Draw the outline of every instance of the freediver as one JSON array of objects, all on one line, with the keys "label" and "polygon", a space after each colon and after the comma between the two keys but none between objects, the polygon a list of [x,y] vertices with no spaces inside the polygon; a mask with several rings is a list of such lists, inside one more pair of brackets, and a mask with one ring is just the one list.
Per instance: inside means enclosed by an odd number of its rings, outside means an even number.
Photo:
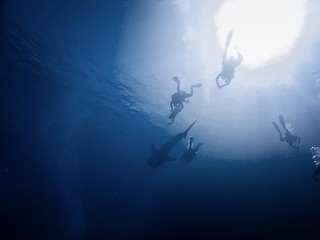
[{"label": "freediver", "polygon": [[[298,136],[291,133],[287,128],[285,124],[285,121],[282,115],[279,115],[279,120],[281,124],[285,131],[285,135],[283,138],[282,133],[278,125],[273,121],[272,123],[275,129],[279,132],[280,136],[280,141],[282,142],[286,141],[290,146],[294,148],[298,151],[299,150],[301,138]],[[297,142],[297,145],[294,145],[295,142]]]},{"label": "freediver", "polygon": [[174,122],[175,118],[179,112],[183,109],[184,106],[183,103],[189,103],[189,100],[185,98],[189,98],[193,96],[193,89],[201,87],[202,85],[201,83],[197,84],[191,85],[191,88],[190,93],[186,93],[186,92],[180,89],[180,81],[178,77],[176,76],[172,78],[177,84],[177,92],[172,95],[172,99],[170,103],[171,113],[169,117],[169,119],[172,119],[172,122],[168,124],[172,124]]},{"label": "freediver", "polygon": [[[219,89],[226,86],[230,84],[231,80],[234,78],[235,74],[235,68],[241,64],[243,60],[243,57],[236,47],[235,49],[237,52],[237,59],[233,56],[227,57],[228,48],[229,48],[231,40],[233,35],[233,31],[230,31],[226,39],[224,51],[223,55],[222,68],[221,72],[217,75],[216,80]],[[219,79],[223,80],[225,82],[220,84]]]},{"label": "freediver", "polygon": [[313,173],[312,176],[314,180],[318,182],[320,180],[316,177],[320,174],[320,147],[311,147],[310,149],[312,154],[313,154],[312,158],[316,166],[316,168]]},{"label": "freediver", "polygon": [[192,147],[193,145],[194,137],[191,136],[189,139],[189,143],[188,147],[184,152],[180,159],[182,164],[185,165],[195,158],[197,154],[197,152],[200,146],[204,144],[202,143],[198,143],[197,147],[193,149]]}]

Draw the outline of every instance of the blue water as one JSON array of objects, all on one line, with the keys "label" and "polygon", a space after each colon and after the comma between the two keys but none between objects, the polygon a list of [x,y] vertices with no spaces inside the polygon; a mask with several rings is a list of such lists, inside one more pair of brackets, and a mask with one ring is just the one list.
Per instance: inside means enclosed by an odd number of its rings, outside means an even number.
[{"label": "blue water", "polygon": [[[223,155],[213,157],[200,151],[196,159],[186,166],[182,166],[179,161],[169,162],[156,169],[150,168],[146,161],[151,153],[151,142],[159,147],[173,135],[182,131],[189,125],[178,120],[173,128],[166,125],[167,115],[152,117],[138,107],[133,86],[120,79],[121,71],[116,63],[124,17],[132,1],[122,1],[35,1],[10,0],[3,3],[1,42],[1,76],[0,95],[1,101],[0,222],[0,239],[319,239],[320,185],[311,178],[314,166],[306,145],[299,154],[284,143],[280,143],[276,134],[270,134],[282,148],[275,155],[271,151],[259,158],[224,159]],[[172,154],[177,157],[185,150],[185,141],[177,145]],[[319,133],[320,122],[310,120],[314,133]],[[315,145],[320,144],[319,134],[310,134]],[[212,148],[219,139],[212,139],[204,145]],[[196,143],[201,140],[201,133],[194,132]],[[270,133],[274,131],[270,123]],[[196,123],[201,125],[202,118]]]}]

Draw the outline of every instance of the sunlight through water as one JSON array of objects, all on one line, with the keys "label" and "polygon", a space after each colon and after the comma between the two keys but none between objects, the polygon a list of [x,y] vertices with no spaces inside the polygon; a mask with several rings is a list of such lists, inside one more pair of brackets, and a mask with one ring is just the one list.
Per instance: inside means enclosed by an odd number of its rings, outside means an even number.
[{"label": "sunlight through water", "polygon": [[214,19],[217,29],[217,33],[220,45],[223,48],[226,35],[230,29],[234,31],[233,39],[230,48],[237,46],[241,52],[245,57],[243,65],[251,69],[264,66],[273,59],[285,56],[290,53],[299,37],[302,33],[307,11],[307,0],[261,0],[257,1],[247,0],[234,0],[230,1],[226,1],[221,7]]},{"label": "sunlight through water", "polygon": [[[308,152],[307,142],[317,137],[311,122],[318,122],[320,114],[314,111],[313,119],[309,117],[310,112],[304,105],[313,103],[304,87],[301,73],[307,68],[308,61],[316,61],[318,55],[314,50],[318,42],[320,33],[315,24],[319,18],[320,3],[316,1],[297,0],[293,1],[280,0],[253,1],[249,0],[217,1],[176,0],[156,1],[143,0],[139,3],[131,3],[123,26],[117,62],[120,72],[120,82],[132,90],[134,102],[131,107],[145,115],[155,125],[172,134],[179,132],[196,119],[197,123],[191,131],[195,139],[205,143],[201,148],[201,154],[212,157],[246,159],[266,156],[291,150],[288,146],[280,142],[278,134],[273,128],[271,122],[277,120],[279,114],[283,114],[295,133],[300,134],[309,130],[309,138],[303,140],[304,147]],[[238,47],[245,61],[236,68],[234,80],[224,89],[218,89],[215,79],[221,70],[224,44],[229,30],[235,31],[230,44]],[[194,94],[177,117],[174,124],[168,126],[171,96],[177,90],[177,84],[173,80],[173,76],[178,76],[181,82],[181,88],[189,93],[191,85],[201,83],[203,87],[194,89]],[[308,69],[308,77],[312,70]]]}]

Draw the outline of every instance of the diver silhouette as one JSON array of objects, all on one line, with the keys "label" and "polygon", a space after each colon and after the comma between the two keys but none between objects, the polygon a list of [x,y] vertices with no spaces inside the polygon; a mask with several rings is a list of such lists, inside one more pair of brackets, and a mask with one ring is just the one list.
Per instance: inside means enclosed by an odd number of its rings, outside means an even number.
[{"label": "diver silhouette", "polygon": [[186,137],[188,133],[193,126],[196,122],[198,120],[195,120],[185,131],[178,134],[170,138],[163,146],[158,149],[157,150],[153,144],[151,146],[152,153],[151,155],[147,160],[147,162],[150,167],[157,168],[163,164],[164,162],[176,160],[176,158],[170,157],[169,154],[171,151],[179,141]]},{"label": "diver silhouette", "polygon": [[[273,121],[272,123],[275,129],[279,132],[280,136],[280,140],[281,142],[285,141],[292,147],[298,150],[299,150],[301,138],[298,136],[291,133],[287,128],[285,124],[285,121],[282,115],[279,115],[279,120],[281,124],[285,131],[285,135],[283,138],[282,133],[278,125]],[[294,143],[297,142],[297,143],[295,146]]]},{"label": "diver silhouette", "polygon": [[172,122],[168,123],[171,124],[174,122],[175,118],[179,112],[183,109],[184,106],[183,103],[189,103],[189,100],[185,99],[193,96],[193,89],[201,87],[202,85],[201,83],[192,85],[191,84],[191,88],[190,93],[186,93],[186,92],[180,89],[180,82],[179,78],[175,76],[173,79],[177,84],[177,92],[172,95],[172,99],[170,103],[171,113],[169,117],[169,119],[172,119]]},{"label": "diver silhouette", "polygon": [[227,57],[227,54],[230,44],[233,35],[233,31],[230,31],[227,36],[223,55],[222,68],[221,72],[217,75],[216,80],[219,89],[220,89],[230,84],[231,80],[234,78],[235,74],[235,68],[240,65],[243,60],[243,57],[236,47],[235,49],[237,52],[237,59],[233,56]]},{"label": "diver silhouette", "polygon": [[198,143],[197,147],[193,149],[192,147],[194,139],[192,136],[189,139],[189,145],[187,149],[184,152],[180,159],[182,164],[185,165],[187,164],[196,157],[197,153],[198,150],[201,145],[203,145],[203,143]]},{"label": "diver silhouette", "polygon": [[319,181],[320,180],[316,177],[320,174],[320,147],[311,147],[310,149],[312,154],[313,154],[312,158],[316,166],[316,168],[313,173],[312,176],[315,181]]}]

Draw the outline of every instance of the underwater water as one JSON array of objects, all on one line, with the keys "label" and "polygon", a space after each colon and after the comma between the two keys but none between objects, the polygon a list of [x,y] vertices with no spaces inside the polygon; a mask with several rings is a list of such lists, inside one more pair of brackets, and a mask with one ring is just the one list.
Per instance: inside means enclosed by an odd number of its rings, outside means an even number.
[{"label": "underwater water", "polygon": [[[152,0],[130,1],[119,0],[97,1],[36,1],[9,0],[2,3],[1,25],[0,96],[1,100],[0,219],[0,239],[318,239],[320,219],[320,184],[311,177],[315,168],[310,150],[310,146],[320,146],[320,97],[319,75],[320,31],[315,25],[319,17],[320,4],[316,1],[304,1],[309,12],[304,15],[303,33],[296,38],[292,52],[272,59],[264,66],[255,69],[240,65],[231,84],[221,90],[217,88],[214,80],[221,67],[222,50],[216,37],[218,26],[208,20],[218,12],[224,1],[158,1]],[[189,137],[194,135],[195,143],[204,143],[195,159],[183,166],[179,160],[165,162],[158,168],[152,168],[147,164],[152,144],[158,149],[171,137],[185,130],[195,119],[199,119],[187,136],[175,146],[169,156],[180,158],[187,146]],[[175,76],[180,76],[182,88],[188,91],[191,84],[202,82],[202,87],[194,90],[194,95],[179,114],[172,125],[168,125],[171,96],[176,90],[176,83],[171,79]],[[299,152],[279,140],[279,135],[271,124],[280,114],[284,115],[290,129],[302,138]]]}]

